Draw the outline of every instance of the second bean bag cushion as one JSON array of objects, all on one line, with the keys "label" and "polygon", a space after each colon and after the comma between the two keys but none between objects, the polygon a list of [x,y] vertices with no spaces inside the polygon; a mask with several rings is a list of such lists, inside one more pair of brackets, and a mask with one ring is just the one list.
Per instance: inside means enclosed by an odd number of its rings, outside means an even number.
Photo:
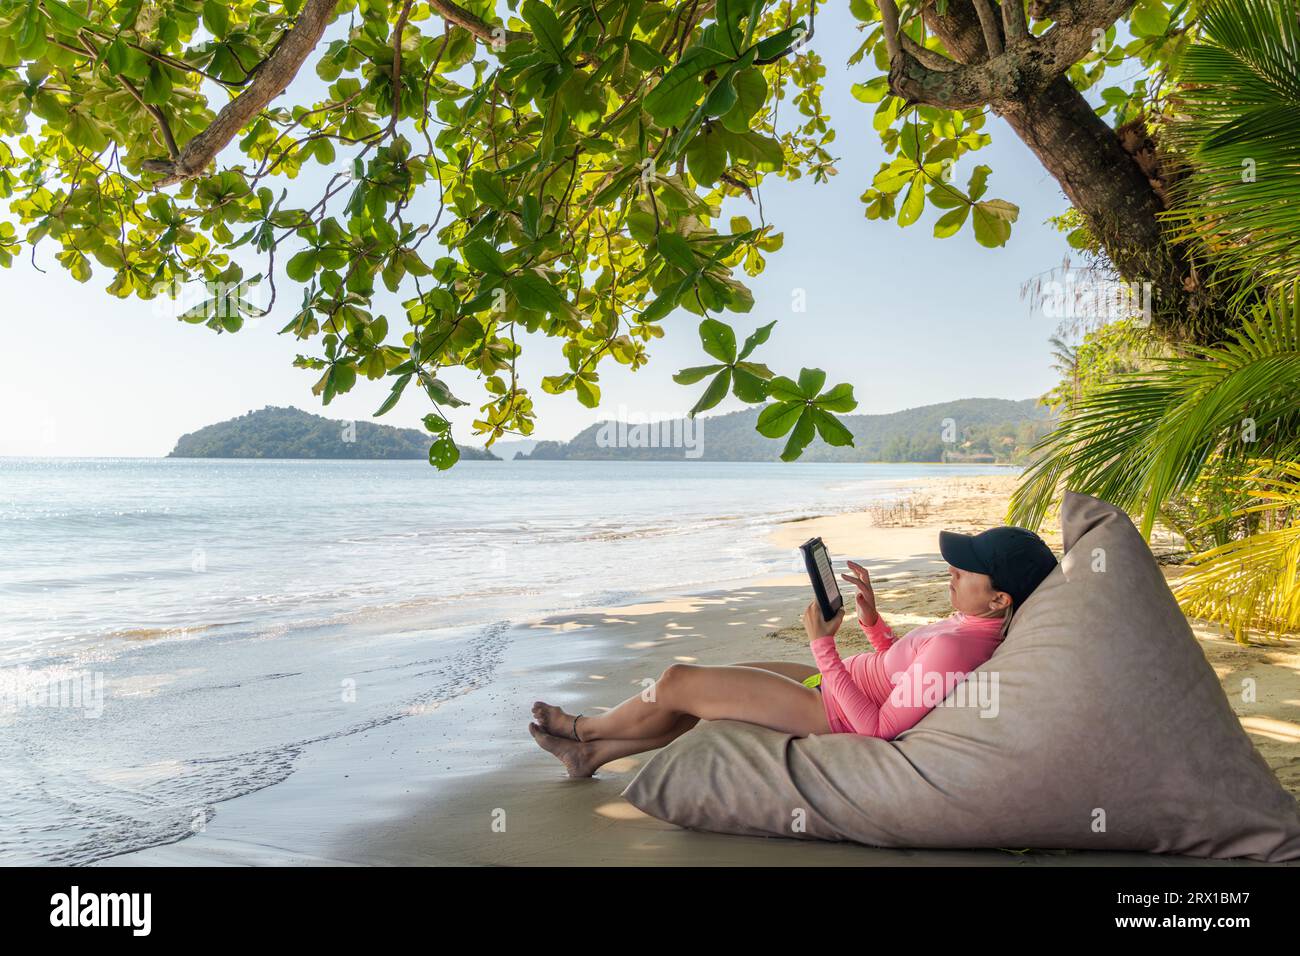
[{"label": "second bean bag cushion", "polygon": [[1065,557],[1014,616],[1009,632],[994,654],[940,705],[893,741],[842,733],[802,738],[735,721],[706,721],[651,757],[623,793],[632,804],[655,817],[686,827],[727,833],[850,841],[882,847],[1106,849],[1273,861],[1300,859],[1300,810],[1248,738],[1142,537],[1124,512],[1097,498],[1067,492],[1061,509]]}]

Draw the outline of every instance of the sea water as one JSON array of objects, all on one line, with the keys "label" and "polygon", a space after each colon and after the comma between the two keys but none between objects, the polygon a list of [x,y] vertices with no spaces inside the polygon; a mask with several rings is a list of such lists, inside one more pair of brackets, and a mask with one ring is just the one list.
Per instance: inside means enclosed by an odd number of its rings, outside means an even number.
[{"label": "sea water", "polygon": [[996,466],[652,462],[462,462],[446,473],[419,462],[96,459],[0,459],[0,863],[82,863],[178,839],[201,829],[216,803],[283,781],[313,743],[358,733],[488,685],[509,639],[510,624],[555,611],[621,603],[656,590],[713,588],[799,567],[765,538],[777,524],[802,517],[854,510],[901,493],[919,476],[998,473]]}]

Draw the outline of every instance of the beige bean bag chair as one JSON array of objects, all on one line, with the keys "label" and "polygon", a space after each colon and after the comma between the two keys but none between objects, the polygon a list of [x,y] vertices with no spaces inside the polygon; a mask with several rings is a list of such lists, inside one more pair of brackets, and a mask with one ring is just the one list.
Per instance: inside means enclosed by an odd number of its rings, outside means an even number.
[{"label": "beige bean bag chair", "polygon": [[919,723],[892,741],[846,734],[798,737],[735,721],[704,722],[652,757],[623,793],[632,804],[655,817],[686,827],[728,833],[848,841],[883,847],[1120,850],[1276,861],[1300,859],[1300,812],[1244,731],[1140,534],[1122,511],[1096,498],[1068,492],[1061,510],[1066,556],[1014,617],[1008,635],[993,656]]}]

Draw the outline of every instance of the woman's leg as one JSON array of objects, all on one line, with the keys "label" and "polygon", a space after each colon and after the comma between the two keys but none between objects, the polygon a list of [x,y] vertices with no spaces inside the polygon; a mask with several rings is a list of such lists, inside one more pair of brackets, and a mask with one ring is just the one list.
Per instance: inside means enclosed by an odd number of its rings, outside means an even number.
[{"label": "woman's leg", "polygon": [[[562,708],[539,701],[533,705],[533,718],[543,730],[550,735],[573,739],[574,715],[565,712]],[[774,661],[776,662],[739,662],[729,666],[755,668],[772,672],[802,683],[805,679],[820,672],[815,666],[794,662]],[[674,737],[691,729],[698,718],[694,718],[685,727],[679,724]]]},{"label": "woman's leg", "polygon": [[643,694],[635,695],[604,714],[579,717],[575,728],[580,741],[659,738],[674,728],[682,714],[705,719],[735,719],[798,735],[830,732],[819,692],[793,679],[769,670],[745,666],[673,664]]},{"label": "woman's leg", "polygon": [[[580,741],[571,738],[575,719],[560,708],[537,701],[533,707],[534,722],[528,729],[540,746],[561,760],[572,777],[589,777],[602,765],[619,758],[663,747],[694,727],[700,718],[744,720],[802,735],[830,732],[819,693],[803,685],[802,680],[818,672],[814,666],[788,662],[749,662],[725,666],[671,665],[651,688],[597,718],[580,717],[577,724]],[[600,736],[604,734],[641,734],[637,736]],[[745,669],[756,672],[750,675],[734,673]]]},{"label": "woman's leg", "polygon": [[613,760],[665,746],[695,726],[699,718],[684,714],[675,726],[659,737],[634,740],[601,740],[584,743],[548,734],[536,724],[529,724],[529,731],[541,747],[560,759],[571,777],[590,777],[600,767]]},{"label": "woman's leg", "polygon": [[732,665],[763,669],[777,673],[802,683],[807,678],[819,673],[818,668],[812,665],[793,662],[743,662]]}]

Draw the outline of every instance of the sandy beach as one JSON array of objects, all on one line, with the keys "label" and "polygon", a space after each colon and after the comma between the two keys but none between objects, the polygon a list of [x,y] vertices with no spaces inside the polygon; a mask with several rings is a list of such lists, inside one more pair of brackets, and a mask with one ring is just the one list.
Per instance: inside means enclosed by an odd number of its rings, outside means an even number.
[{"label": "sandy beach", "polygon": [[[853,845],[727,836],[687,831],[643,815],[619,796],[647,755],[616,761],[588,780],[567,779],[558,761],[536,747],[526,731],[531,701],[541,698],[575,712],[596,712],[631,696],[672,662],[727,663],[764,660],[811,660],[797,617],[809,599],[805,576],[791,563],[791,573],[724,590],[648,595],[636,604],[553,616],[517,627],[493,679],[423,713],[311,749],[286,782],[222,803],[202,831],[177,843],[106,860],[111,865],[282,863],[380,865],[481,864],[633,865],[640,864],[1242,866],[1256,863],[1121,853],[994,850],[890,850]],[[837,561],[852,557],[872,570],[880,610],[899,634],[948,614],[945,566],[937,552],[938,530],[976,531],[1002,523],[1015,478],[1009,475],[918,480],[908,508],[883,508],[787,523],[772,529],[770,547],[790,552],[809,536],[822,535]],[[1196,623],[1194,631],[1251,738],[1289,792],[1300,795],[1300,641],[1294,638],[1244,645]],[[854,622],[847,622],[838,642],[846,655],[869,647]],[[1240,683],[1250,677],[1258,686],[1257,701],[1241,704]],[[1043,536],[1060,553],[1059,529]],[[1169,564],[1167,577],[1182,572]]]}]

